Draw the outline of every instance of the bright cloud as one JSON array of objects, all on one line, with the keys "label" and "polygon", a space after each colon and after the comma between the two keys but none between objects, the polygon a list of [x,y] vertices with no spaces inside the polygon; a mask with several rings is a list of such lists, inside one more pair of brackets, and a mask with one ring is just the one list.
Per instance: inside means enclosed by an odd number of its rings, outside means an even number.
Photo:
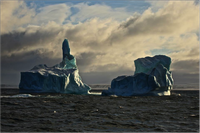
[{"label": "bright cloud", "polygon": [[113,8],[109,6],[105,5],[97,4],[93,5],[89,5],[86,3],[79,3],[79,4],[72,6],[80,11],[78,13],[72,16],[71,17],[71,21],[74,22],[81,22],[86,20],[89,19],[96,17],[103,19],[111,18],[115,20],[121,21],[125,19],[131,15],[132,15],[131,13],[127,12],[125,8]]},{"label": "bright cloud", "polygon": [[28,8],[24,2],[22,1],[1,1],[1,33],[6,33],[15,29],[18,27],[22,26],[31,22],[32,18],[35,14],[35,10],[33,9]]},{"label": "bright cloud", "polygon": [[48,23],[49,21],[53,21],[57,23],[58,24],[62,24],[65,20],[65,19],[71,15],[70,6],[69,6],[65,4],[58,4],[56,5],[51,5],[39,8],[39,12],[40,13],[36,14],[34,21],[37,23],[35,24],[39,24],[39,25]]}]

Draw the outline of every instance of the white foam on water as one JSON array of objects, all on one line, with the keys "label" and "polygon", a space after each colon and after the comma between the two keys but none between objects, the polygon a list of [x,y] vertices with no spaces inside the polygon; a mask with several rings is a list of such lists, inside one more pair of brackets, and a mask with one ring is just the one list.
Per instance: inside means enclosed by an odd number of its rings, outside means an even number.
[{"label": "white foam on water", "polygon": [[6,96],[1,96],[1,98],[24,98],[33,97],[37,97],[30,94],[16,94],[18,95]]},{"label": "white foam on water", "polygon": [[89,95],[101,95],[101,92],[90,92]]}]

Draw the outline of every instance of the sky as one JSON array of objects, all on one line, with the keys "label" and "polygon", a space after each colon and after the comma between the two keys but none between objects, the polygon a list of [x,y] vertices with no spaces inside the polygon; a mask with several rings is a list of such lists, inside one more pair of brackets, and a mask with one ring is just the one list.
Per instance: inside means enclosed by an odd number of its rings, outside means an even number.
[{"label": "sky", "polygon": [[135,70],[134,59],[162,54],[169,56],[172,60],[171,69],[175,84],[192,83],[199,83],[199,4],[198,0],[178,1],[158,1],[110,0],[92,0],[88,1],[78,0],[29,0],[25,1],[9,0],[1,0],[1,83],[18,85],[20,81],[20,72],[28,71],[38,64],[45,64],[49,67],[62,62],[62,43],[65,38],[69,40],[71,50],[71,54],[75,56],[80,74],[84,82],[88,84],[110,84],[112,80],[118,76],[125,75],[133,75]]}]

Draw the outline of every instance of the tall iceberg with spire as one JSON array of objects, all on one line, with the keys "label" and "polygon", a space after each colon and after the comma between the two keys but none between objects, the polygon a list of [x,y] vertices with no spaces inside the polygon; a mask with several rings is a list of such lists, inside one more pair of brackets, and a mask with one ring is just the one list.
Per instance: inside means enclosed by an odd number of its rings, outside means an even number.
[{"label": "tall iceberg with spire", "polygon": [[47,65],[43,64],[42,64],[35,66],[30,70],[25,72],[21,72],[21,78],[19,86],[20,92],[21,93],[57,93],[78,94],[89,94],[89,90],[91,90],[91,89],[87,84],[83,83],[78,70],[76,63],[76,58],[72,55],[70,54],[70,50],[69,43],[67,39],[66,38],[63,42],[62,46],[63,54],[63,59],[61,63],[57,64],[52,67],[48,67]]},{"label": "tall iceberg with spire", "polygon": [[157,96],[170,95],[170,92],[173,86],[173,81],[172,74],[170,70],[171,58],[167,56],[163,55],[157,55],[153,57],[150,57],[140,58],[134,61],[135,65],[135,73],[134,75],[126,76],[120,76],[112,80],[111,84],[111,88],[102,92],[102,95],[107,96],[107,95],[128,96],[146,96],[150,95]]}]

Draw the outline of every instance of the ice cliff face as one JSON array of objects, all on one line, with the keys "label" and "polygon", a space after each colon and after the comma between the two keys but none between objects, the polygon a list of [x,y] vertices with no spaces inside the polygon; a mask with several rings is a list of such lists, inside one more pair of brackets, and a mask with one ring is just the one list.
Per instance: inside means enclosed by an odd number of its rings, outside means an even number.
[{"label": "ice cliff face", "polygon": [[172,89],[173,83],[172,73],[170,71],[171,58],[164,55],[157,55],[153,57],[140,58],[134,61],[135,63],[136,71],[135,69],[135,74],[131,76],[120,76],[112,80],[111,84],[111,88],[102,92],[102,95],[107,95],[128,96],[149,95],[161,96],[162,95],[170,95],[170,90]]},{"label": "ice cliff face", "polygon": [[[83,83],[80,76],[79,75],[78,69],[76,65],[76,60],[74,56],[70,55],[70,51],[68,41],[65,39],[63,43],[63,48],[67,49],[63,54],[63,61],[60,63],[52,67],[49,67],[44,64],[41,64],[34,67],[30,70],[25,72],[21,72],[21,78],[20,82],[19,87],[21,93],[58,93],[79,94],[88,94],[91,88],[87,85]],[[66,53],[67,50],[67,55]]]},{"label": "ice cliff face", "polygon": [[136,69],[135,74],[143,72],[141,73],[143,73],[154,76],[155,77],[157,82],[160,88],[161,87],[171,87],[173,85],[173,81],[172,74],[170,70],[171,60],[171,58],[164,55],[157,55],[153,57],[140,58],[134,61],[135,63]]}]

